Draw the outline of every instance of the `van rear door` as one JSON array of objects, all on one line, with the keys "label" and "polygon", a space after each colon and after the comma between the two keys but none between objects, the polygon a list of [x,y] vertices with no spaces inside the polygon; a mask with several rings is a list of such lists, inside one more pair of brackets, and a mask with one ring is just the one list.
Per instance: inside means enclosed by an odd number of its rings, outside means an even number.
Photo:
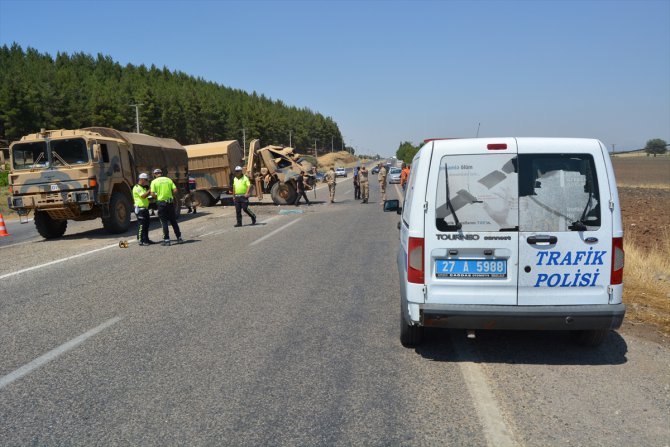
[{"label": "van rear door", "polygon": [[612,216],[608,205],[610,193],[603,153],[597,140],[575,139],[518,139],[519,189],[519,262],[519,305],[560,305],[607,304],[611,263],[612,227]]},{"label": "van rear door", "polygon": [[426,292],[426,303],[457,304],[517,305],[518,257],[518,185],[516,159],[517,155],[516,141],[511,138],[435,141],[429,177],[425,208],[425,250],[424,257]]}]

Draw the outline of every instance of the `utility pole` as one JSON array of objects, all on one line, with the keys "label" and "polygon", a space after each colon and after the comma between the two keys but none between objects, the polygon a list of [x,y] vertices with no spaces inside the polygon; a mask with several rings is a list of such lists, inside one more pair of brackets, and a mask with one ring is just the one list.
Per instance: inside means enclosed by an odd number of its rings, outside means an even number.
[{"label": "utility pole", "polygon": [[136,132],[139,133],[140,133],[140,129],[139,112],[139,106],[143,106],[145,104],[141,103],[137,103],[139,104],[132,104],[128,106],[133,107],[135,107],[136,117]]},{"label": "utility pole", "polygon": [[616,144],[612,144],[612,152],[615,153],[615,148]]},{"label": "utility pole", "polygon": [[243,133],[243,156],[246,160],[246,130],[247,129],[243,128],[241,130]]},{"label": "utility pole", "polygon": [[333,153],[334,149],[334,145],[333,147],[334,142],[334,138],[335,137],[331,136],[331,153]]},{"label": "utility pole", "polygon": [[292,147],[292,132],[293,131],[289,130],[289,147]]},{"label": "utility pole", "polygon": [[317,141],[315,138],[314,148],[315,158],[318,166],[318,158],[317,145]]},{"label": "utility pole", "polygon": [[478,138],[478,136],[480,128],[481,123],[479,121],[477,130],[476,134],[476,138]]}]

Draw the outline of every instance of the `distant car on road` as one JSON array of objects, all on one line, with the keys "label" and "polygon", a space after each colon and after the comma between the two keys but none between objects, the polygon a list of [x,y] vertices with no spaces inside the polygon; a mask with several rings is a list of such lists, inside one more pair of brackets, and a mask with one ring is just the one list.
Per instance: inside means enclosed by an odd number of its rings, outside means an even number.
[{"label": "distant car on road", "polygon": [[374,174],[378,174],[380,170],[379,166],[376,166],[372,168],[371,173]]},{"label": "distant car on road", "polygon": [[321,171],[318,171],[315,175],[315,180],[318,182],[325,182],[325,172]]},{"label": "distant car on road", "polygon": [[342,167],[339,167],[335,169],[336,178],[337,177],[347,177],[347,173],[346,169]]},{"label": "distant car on road", "polygon": [[400,168],[396,167],[392,167],[389,172],[388,175],[388,183],[391,184],[400,184],[401,171],[402,171]]}]

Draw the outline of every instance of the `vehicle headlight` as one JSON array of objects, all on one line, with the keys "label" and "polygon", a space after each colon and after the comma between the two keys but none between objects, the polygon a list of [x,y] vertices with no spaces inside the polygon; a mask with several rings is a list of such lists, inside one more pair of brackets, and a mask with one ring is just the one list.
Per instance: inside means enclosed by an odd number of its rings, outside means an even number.
[{"label": "vehicle headlight", "polygon": [[88,192],[79,192],[75,194],[76,200],[76,202],[86,202],[90,201],[90,197]]},{"label": "vehicle headlight", "polygon": [[14,208],[19,208],[23,207],[23,199],[21,198],[11,198],[11,207]]}]

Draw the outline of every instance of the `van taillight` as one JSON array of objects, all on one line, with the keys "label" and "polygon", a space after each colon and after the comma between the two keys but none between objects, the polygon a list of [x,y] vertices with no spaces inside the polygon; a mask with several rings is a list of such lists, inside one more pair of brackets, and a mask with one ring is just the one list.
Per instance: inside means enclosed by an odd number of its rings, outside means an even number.
[{"label": "van taillight", "polygon": [[487,147],[488,150],[503,150],[507,149],[507,144],[505,143],[502,143],[498,144],[488,144]]},{"label": "van taillight", "polygon": [[613,252],[612,257],[611,278],[610,283],[612,285],[622,284],[623,280],[624,263],[625,257],[623,246],[623,238],[613,238],[612,241]]},{"label": "van taillight", "polygon": [[411,283],[424,284],[424,238],[419,238],[409,237],[408,248],[408,265],[407,269],[408,281]]}]

